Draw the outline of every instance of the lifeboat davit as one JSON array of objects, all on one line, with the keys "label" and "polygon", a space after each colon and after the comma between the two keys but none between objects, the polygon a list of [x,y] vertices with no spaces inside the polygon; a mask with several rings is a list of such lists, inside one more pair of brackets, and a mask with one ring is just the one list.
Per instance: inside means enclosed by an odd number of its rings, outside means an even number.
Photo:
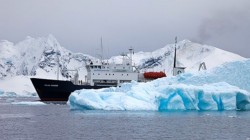
[{"label": "lifeboat davit", "polygon": [[149,79],[155,79],[159,78],[166,77],[166,74],[163,72],[146,72],[142,75],[144,75],[144,78]]}]

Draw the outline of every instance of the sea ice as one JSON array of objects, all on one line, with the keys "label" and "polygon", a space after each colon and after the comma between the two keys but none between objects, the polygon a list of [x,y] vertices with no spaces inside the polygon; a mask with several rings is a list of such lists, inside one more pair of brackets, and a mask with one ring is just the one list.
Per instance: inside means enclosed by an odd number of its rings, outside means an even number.
[{"label": "sea ice", "polygon": [[13,102],[10,104],[17,105],[47,105],[45,103],[38,101],[31,101],[33,102],[29,101],[23,101],[19,102]]},{"label": "sea ice", "polygon": [[114,87],[96,90],[86,90],[86,89],[75,91],[70,95],[68,103],[71,109],[91,109],[114,110],[160,110],[158,111],[167,110],[249,110],[250,108],[249,101],[250,93],[250,81],[249,83],[250,75],[250,58],[249,60],[227,63],[210,71],[195,73],[187,73],[174,77],[161,78],[147,83],[139,83],[135,82],[123,84],[121,87]]}]

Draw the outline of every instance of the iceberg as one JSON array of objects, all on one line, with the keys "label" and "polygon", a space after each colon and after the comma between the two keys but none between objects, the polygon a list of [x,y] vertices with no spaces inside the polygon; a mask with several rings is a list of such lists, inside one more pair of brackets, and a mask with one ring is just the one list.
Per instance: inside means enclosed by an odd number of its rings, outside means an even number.
[{"label": "iceberg", "polygon": [[171,85],[155,85],[151,83],[124,84],[120,87],[114,88],[109,88],[97,90],[80,90],[75,92],[70,95],[68,103],[69,103],[71,109],[86,109],[117,110],[156,110],[160,111],[169,110],[238,110],[246,110],[249,103],[249,93],[246,91],[222,82],[223,83],[205,84],[207,85],[198,86],[181,84]]},{"label": "iceberg", "polygon": [[172,79],[167,79],[168,82],[172,82],[173,79],[176,83],[192,84],[193,85],[201,85],[210,83],[223,82],[221,81],[226,82],[231,85],[236,86],[249,92],[250,92],[250,59],[247,60],[231,62],[227,63],[215,68],[208,71],[193,74],[191,73],[186,73],[177,77],[172,77]]},{"label": "iceberg", "polygon": [[209,71],[193,73],[186,73],[173,77],[168,77],[155,80],[150,82],[144,83],[133,82],[124,84],[119,87],[113,87],[95,90],[94,89],[88,90],[84,89],[73,92],[70,96],[68,102],[72,110],[77,109],[100,110],[154,110],[158,111],[177,110],[250,110],[250,81],[249,83],[250,75],[250,59],[245,61],[238,61],[224,64]]}]

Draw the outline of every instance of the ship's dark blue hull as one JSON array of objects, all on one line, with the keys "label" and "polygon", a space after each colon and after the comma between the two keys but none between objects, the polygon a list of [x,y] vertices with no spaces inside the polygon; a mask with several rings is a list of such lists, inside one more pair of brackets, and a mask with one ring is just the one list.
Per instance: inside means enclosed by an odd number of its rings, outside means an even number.
[{"label": "ship's dark blue hull", "polygon": [[109,86],[100,86],[82,85],[74,85],[71,81],[53,80],[47,79],[31,78],[31,80],[37,92],[39,97],[40,97],[41,101],[67,101],[69,96],[73,91],[83,89],[96,89],[108,87]]}]

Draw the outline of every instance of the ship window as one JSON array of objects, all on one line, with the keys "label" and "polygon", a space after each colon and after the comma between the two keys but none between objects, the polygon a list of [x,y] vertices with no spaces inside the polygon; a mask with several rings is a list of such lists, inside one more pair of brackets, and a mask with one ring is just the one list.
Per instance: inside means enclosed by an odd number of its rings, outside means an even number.
[{"label": "ship window", "polygon": [[106,73],[106,75],[107,75],[107,74]]},{"label": "ship window", "polygon": [[93,74],[94,76],[94,73]]},{"label": "ship window", "polygon": [[91,69],[93,69],[93,66],[90,66]]},{"label": "ship window", "polygon": [[123,74],[122,75],[123,77]]},{"label": "ship window", "polygon": [[113,73],[113,75],[114,75],[114,74]]},{"label": "ship window", "polygon": [[100,75],[100,73],[97,74]]},{"label": "ship window", "polygon": [[94,67],[97,68],[97,66]]},{"label": "ship window", "polygon": [[98,66],[99,69],[101,69],[101,66]]},{"label": "ship window", "polygon": [[128,77],[128,74],[127,75]]}]

